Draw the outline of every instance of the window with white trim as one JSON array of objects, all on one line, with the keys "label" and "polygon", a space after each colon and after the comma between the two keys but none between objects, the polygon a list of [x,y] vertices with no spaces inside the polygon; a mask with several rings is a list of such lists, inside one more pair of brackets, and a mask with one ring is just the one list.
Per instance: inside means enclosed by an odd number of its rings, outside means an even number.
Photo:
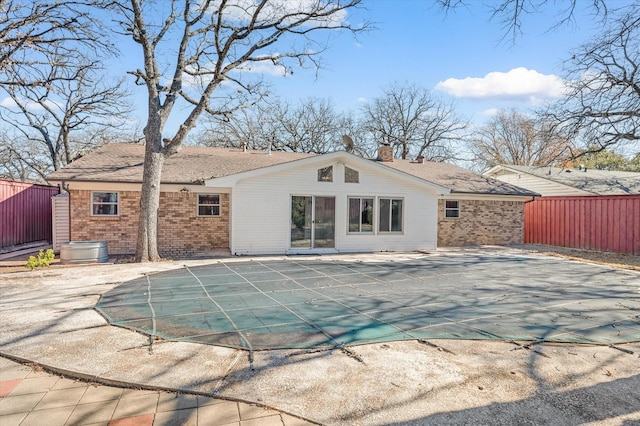
[{"label": "window with white trim", "polygon": [[445,200],[445,218],[459,218],[460,216],[460,202],[456,200]]},{"label": "window with white trim", "polygon": [[379,232],[403,232],[403,199],[385,198],[379,198]]},{"label": "window with white trim", "polygon": [[119,196],[118,192],[109,192],[93,191],[91,194],[91,216],[119,216]]},{"label": "window with white trim", "polygon": [[373,227],[374,221],[374,198],[348,197],[349,214],[348,223],[348,232],[353,233],[372,233],[374,229]]},{"label": "window with white trim", "polygon": [[197,211],[198,216],[213,217],[221,215],[221,211],[220,194],[198,194],[198,198]]}]

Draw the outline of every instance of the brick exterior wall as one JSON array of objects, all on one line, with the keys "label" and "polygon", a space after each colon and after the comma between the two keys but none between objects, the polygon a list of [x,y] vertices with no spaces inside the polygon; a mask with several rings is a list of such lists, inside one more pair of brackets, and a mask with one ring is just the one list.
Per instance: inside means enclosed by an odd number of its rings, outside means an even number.
[{"label": "brick exterior wall", "polygon": [[[220,217],[198,217],[196,209],[197,193],[162,192],[160,198],[158,237],[159,252],[162,257],[175,258],[210,254],[216,249],[229,249],[229,194],[220,194],[221,212]],[[107,240],[109,254],[135,254],[139,214],[140,192],[130,191],[119,191],[119,217],[99,217],[91,216],[91,191],[73,189],[70,193],[71,241],[84,241]]]},{"label": "brick exterior wall", "polygon": [[524,201],[466,200],[459,200],[460,218],[445,218],[444,210],[445,204],[444,200],[438,200],[438,246],[498,245],[519,244],[524,243]]}]

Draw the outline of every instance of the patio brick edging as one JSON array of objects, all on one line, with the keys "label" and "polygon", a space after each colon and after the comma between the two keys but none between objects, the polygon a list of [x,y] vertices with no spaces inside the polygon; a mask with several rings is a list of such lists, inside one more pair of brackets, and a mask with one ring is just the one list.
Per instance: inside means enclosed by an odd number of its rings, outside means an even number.
[{"label": "patio brick edging", "polygon": [[53,366],[39,362],[35,362],[0,350],[0,356],[18,363],[36,366],[49,373],[64,377],[102,385],[126,389],[156,391],[186,394],[211,398],[238,403],[253,405],[262,408],[276,411],[302,420],[309,423],[318,424],[316,421],[261,403],[240,398],[231,397],[210,393],[185,389],[146,384],[134,382],[127,382],[102,376],[83,373]]}]

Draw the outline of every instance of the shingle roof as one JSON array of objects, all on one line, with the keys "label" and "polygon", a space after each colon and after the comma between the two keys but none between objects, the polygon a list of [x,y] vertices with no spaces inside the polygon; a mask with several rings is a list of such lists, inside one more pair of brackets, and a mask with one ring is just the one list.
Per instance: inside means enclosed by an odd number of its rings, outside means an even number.
[{"label": "shingle roof", "polygon": [[[310,157],[315,154],[283,152],[274,151],[269,155],[264,151],[251,151],[243,152],[239,149],[196,147],[183,146],[178,153],[165,160],[162,173],[162,182],[180,184],[201,183],[208,179],[223,177]],[[136,144],[108,144],[101,147],[48,176],[49,181],[82,181],[138,183],[142,181],[144,146]],[[531,196],[537,194],[532,192],[451,164],[431,162],[417,163],[406,160],[395,160],[391,162],[375,162],[378,164],[392,168],[449,189],[455,193]]]},{"label": "shingle roof", "polygon": [[519,172],[526,173],[545,179],[589,192],[595,195],[617,195],[640,194],[640,173],[636,172],[608,171],[593,169],[582,170],[551,167],[543,167],[504,165],[502,167]]},{"label": "shingle roof", "polygon": [[[200,183],[207,179],[226,176],[305,158],[312,154],[278,152],[274,151],[269,155],[264,151],[256,151],[250,150],[246,152],[236,149],[183,146],[179,152],[165,160],[162,173],[162,182],[183,184],[190,183]],[[47,180],[60,181],[71,181],[142,182],[144,146],[136,144],[119,144],[115,143],[105,145],[76,160],[62,169],[49,175]]]},{"label": "shingle roof", "polygon": [[409,160],[399,160],[395,159],[391,162],[379,162],[381,164],[448,188],[454,193],[488,194],[493,195],[504,195],[535,196],[539,194],[496,179],[481,175],[464,168],[447,163],[433,162],[426,161],[423,163],[414,162]]}]

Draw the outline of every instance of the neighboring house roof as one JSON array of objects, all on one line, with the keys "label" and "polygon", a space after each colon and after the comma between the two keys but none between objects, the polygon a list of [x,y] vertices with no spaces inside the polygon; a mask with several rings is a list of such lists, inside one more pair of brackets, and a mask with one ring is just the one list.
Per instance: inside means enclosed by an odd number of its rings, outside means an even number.
[{"label": "neighboring house roof", "polygon": [[[161,183],[187,184],[191,183],[200,184],[209,179],[217,179],[317,156],[312,154],[273,151],[270,155],[263,151],[217,148],[183,146],[179,152],[164,161]],[[142,182],[144,151],[144,146],[136,144],[116,144],[105,145],[78,159],[48,176],[49,181],[77,181],[137,183]],[[498,180],[478,174],[466,169],[451,164],[431,162],[418,163],[407,160],[395,160],[391,162],[370,161],[372,163],[384,166],[437,186],[455,193],[525,196],[534,196],[539,194]],[[347,153],[342,153],[358,161],[368,161]]]},{"label": "neighboring house roof", "polygon": [[454,193],[501,195],[534,196],[538,196],[538,193],[486,176],[482,175],[452,164],[426,161],[422,163],[406,160],[397,160],[395,159],[391,162],[382,162],[381,164],[448,188]]},{"label": "neighboring house roof", "polygon": [[[161,182],[182,184],[191,183],[201,183],[207,179],[226,176],[246,171],[292,161],[310,156],[312,154],[278,152],[274,150],[269,156],[263,151],[249,150],[245,152],[239,149],[200,147],[183,146],[178,153],[166,159],[163,166]],[[143,171],[144,145],[115,143],[105,145],[78,159],[61,169],[47,176],[49,181],[92,181],[137,183],[142,181]]]},{"label": "neighboring house roof", "polygon": [[[537,190],[544,195],[621,195],[640,194],[640,172],[607,171],[594,169],[572,169],[552,167],[518,166],[514,165],[498,165],[484,174],[499,178],[512,174],[529,176],[529,179],[520,179],[518,184],[533,190]],[[531,177],[537,178],[538,182],[546,181],[554,184],[553,190],[546,194],[537,186],[545,183],[537,184]]]}]

